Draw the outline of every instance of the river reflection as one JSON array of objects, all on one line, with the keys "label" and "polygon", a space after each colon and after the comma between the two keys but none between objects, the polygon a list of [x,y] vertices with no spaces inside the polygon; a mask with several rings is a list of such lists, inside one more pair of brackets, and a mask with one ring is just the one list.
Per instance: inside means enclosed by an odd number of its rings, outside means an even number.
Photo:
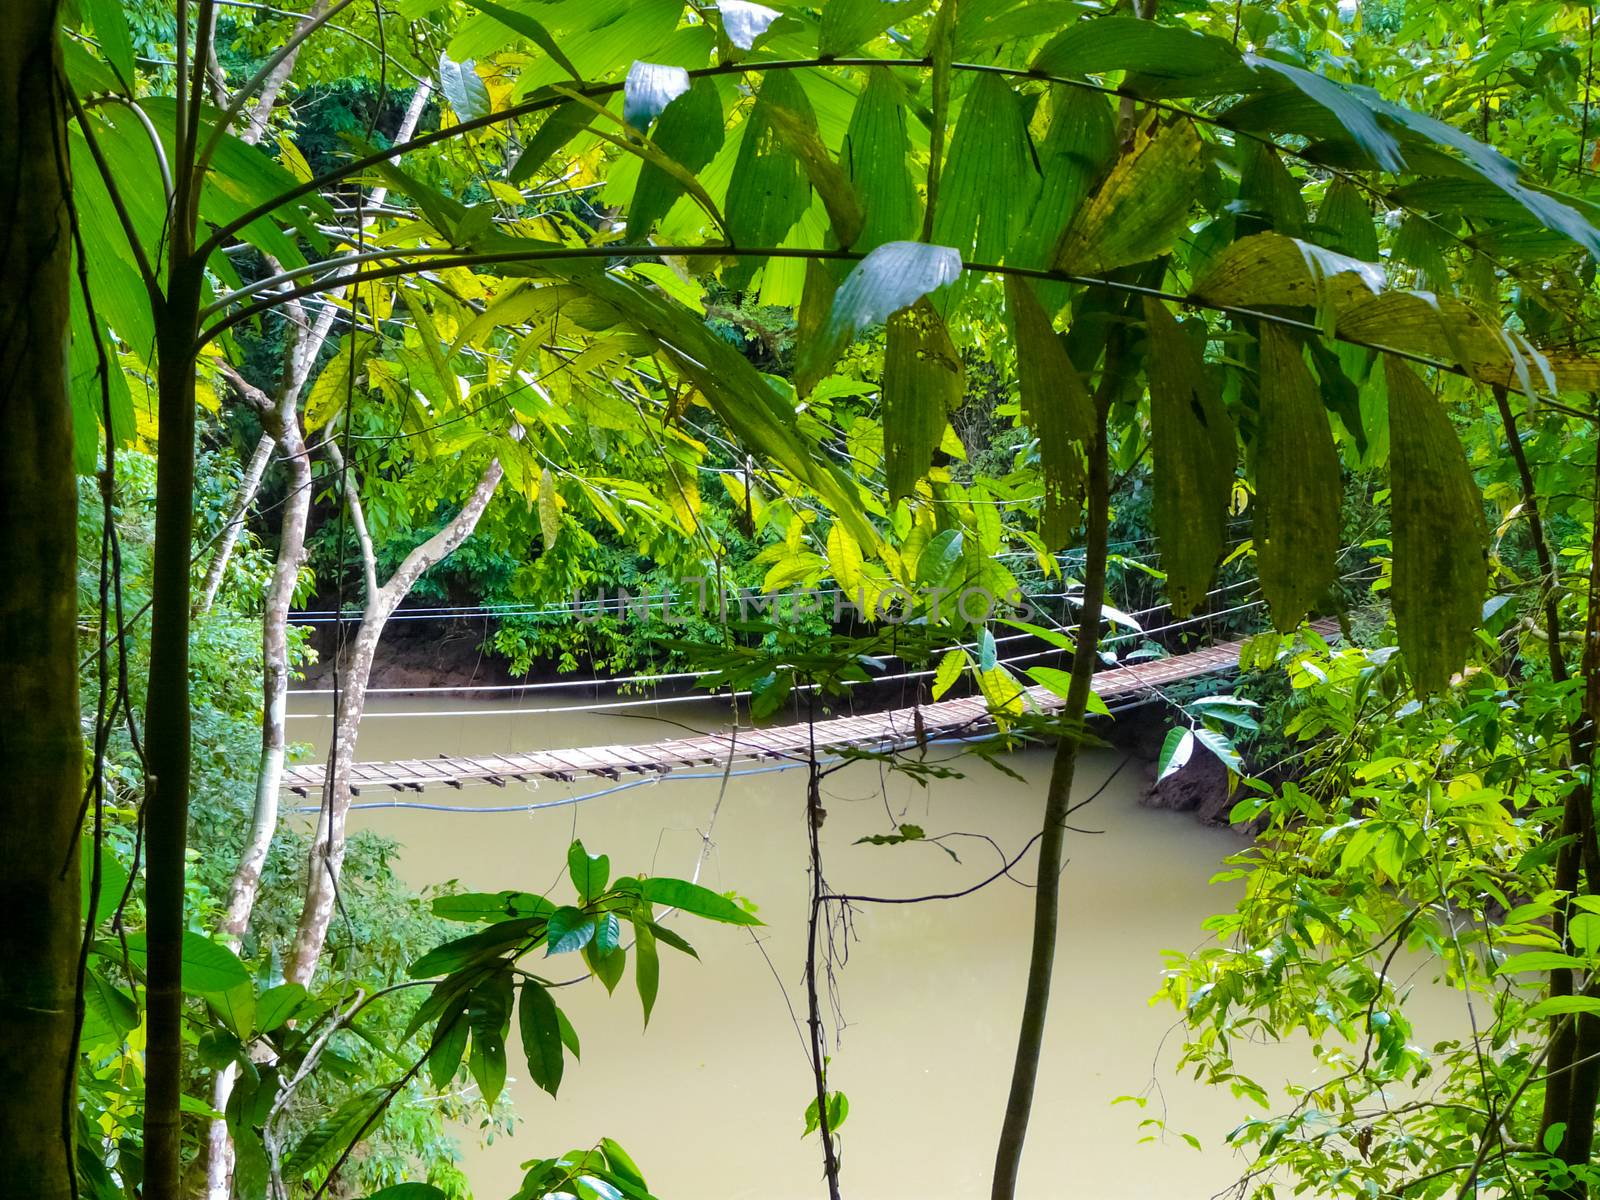
[{"label": "river reflection", "polygon": [[[516,1189],[520,1163],[613,1136],[636,1157],[656,1193],[668,1199],[781,1200],[822,1195],[817,1142],[800,1137],[811,1085],[799,1028],[807,888],[803,770],[734,776],[717,817],[701,882],[753,898],[767,927],[751,933],[675,915],[673,922],[699,949],[699,963],[663,948],[661,994],[646,1033],[630,975],[612,998],[593,980],[567,990],[562,1002],[582,1038],[582,1063],[569,1063],[558,1101],[532,1087],[512,1045],[510,1094],[523,1120],[514,1136],[480,1146],[477,1130],[464,1131],[466,1166],[480,1200],[497,1200]],[[1021,1189],[1025,1197],[1207,1197],[1237,1178],[1244,1165],[1220,1140],[1247,1114],[1225,1093],[1174,1075],[1174,1012],[1146,1003],[1159,984],[1162,950],[1200,945],[1204,915],[1233,904],[1236,885],[1207,885],[1238,839],[1182,816],[1140,808],[1141,764],[1098,750],[1080,768],[1078,798],[1104,791],[1072,819],[1087,831],[1070,834],[1056,984]],[[856,907],[836,985],[844,1025],[829,1077],[851,1100],[842,1153],[846,1194],[881,1199],[985,1196],[1009,1074],[1027,962],[1033,891],[1006,878],[958,901]],[[572,836],[611,858],[614,873],[692,874],[720,789],[717,777],[669,780],[531,814],[368,809],[351,821],[403,842],[402,874],[417,887],[455,878],[473,890],[546,889],[559,875]],[[959,890],[994,873],[1002,860],[994,846],[976,836],[951,839],[959,864],[933,845],[855,845],[903,819],[934,833],[981,833],[1012,855],[1038,828],[1050,754],[1036,749],[1007,759],[1020,781],[969,759],[965,778],[917,784],[859,762],[827,778],[823,843],[828,879],[837,891],[895,897]],[[358,751],[365,760],[653,740],[681,735],[681,725],[617,713],[515,715],[504,710],[534,704],[483,700],[375,699]],[[606,780],[441,790],[405,799],[470,808],[545,803],[607,788]],[[1251,1057],[1268,1081],[1307,1067],[1303,1053],[1273,1047]],[[1175,1136],[1140,1145],[1142,1119],[1161,1114],[1203,1140],[1199,1153]],[[659,715],[707,730],[725,724],[726,709],[674,704]],[[320,742],[327,724],[315,718],[292,721],[291,736]],[[1146,1110],[1112,1099],[1142,1092],[1152,1097]],[[426,718],[381,715],[440,709]],[[401,798],[365,792],[364,803]],[[1016,875],[1032,879],[1031,854]]]}]

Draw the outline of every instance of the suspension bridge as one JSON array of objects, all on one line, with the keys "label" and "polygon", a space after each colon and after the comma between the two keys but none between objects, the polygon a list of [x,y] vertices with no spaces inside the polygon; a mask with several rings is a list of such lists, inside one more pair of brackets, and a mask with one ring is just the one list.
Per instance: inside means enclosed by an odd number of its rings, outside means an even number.
[{"label": "suspension bridge", "polygon": [[[504,786],[511,781],[644,778],[665,776],[676,770],[772,760],[799,761],[812,753],[887,752],[935,740],[976,736],[992,729],[995,723],[984,698],[974,696],[879,712],[756,729],[739,729],[641,744],[605,745],[512,753],[352,763],[352,790],[387,788],[397,792],[421,792],[431,787],[461,788],[470,782]],[[1103,669],[1094,675],[1094,691],[1106,704],[1138,702],[1177,682],[1231,670],[1237,665],[1244,640],[1236,640],[1161,659]],[[322,792],[327,768],[308,763],[285,771],[283,787],[302,798]],[[1038,686],[1025,689],[1023,703],[1039,713],[1052,713],[1063,703],[1054,693]],[[1337,618],[1313,622],[1310,628],[1325,639],[1339,635]]]}]

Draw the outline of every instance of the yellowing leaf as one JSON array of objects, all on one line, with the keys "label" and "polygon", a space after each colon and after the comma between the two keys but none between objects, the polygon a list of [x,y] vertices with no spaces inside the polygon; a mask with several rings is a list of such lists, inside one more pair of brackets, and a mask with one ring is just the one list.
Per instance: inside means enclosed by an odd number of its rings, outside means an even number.
[{"label": "yellowing leaf", "polygon": [[964,391],[964,369],[941,316],[925,298],[889,319],[883,386],[885,404],[884,428],[887,486],[891,500],[910,495],[931,466],[933,452],[942,440],[949,412],[960,404]]},{"label": "yellowing leaf", "polygon": [[1040,533],[1049,549],[1066,547],[1079,523],[1085,474],[1084,445],[1093,434],[1094,416],[1091,400],[1046,311],[1029,282],[1009,277],[1006,282],[1007,301],[1016,327],[1019,384],[1023,417],[1038,440],[1044,491],[1044,510]]},{"label": "yellowing leaf", "polygon": [[356,340],[353,351],[344,339],[340,340],[312,387],[307,400],[305,427],[307,433],[313,432],[329,422],[342,409],[365,360],[373,345],[373,339],[361,334]]},{"label": "yellowing leaf", "polygon": [[841,522],[835,522],[829,532],[827,541],[828,561],[835,581],[848,598],[853,598],[861,583],[863,561],[859,545]]},{"label": "yellowing leaf", "polygon": [[1094,273],[1150,259],[1166,251],[1186,224],[1204,169],[1204,144],[1191,121],[1181,119],[1150,134],[1140,132],[1132,149],[1116,163],[1098,190],[1078,210],[1059,242],[1054,256],[1057,269],[1075,273]]},{"label": "yellowing leaf", "polygon": [[933,699],[938,700],[946,694],[959,678],[969,661],[968,656],[965,650],[958,648],[945,653],[936,670],[931,692]]}]

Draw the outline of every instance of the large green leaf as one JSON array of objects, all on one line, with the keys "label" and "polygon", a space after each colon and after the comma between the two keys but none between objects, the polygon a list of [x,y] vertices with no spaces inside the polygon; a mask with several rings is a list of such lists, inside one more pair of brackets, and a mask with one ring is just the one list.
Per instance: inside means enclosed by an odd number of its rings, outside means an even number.
[{"label": "large green leaf", "polygon": [[116,0],[84,0],[82,8],[92,25],[103,57],[116,72],[124,94],[132,95],[136,81],[134,66],[134,52],[127,19],[127,10]]},{"label": "large green leaf", "polygon": [[1486,529],[1481,496],[1449,417],[1407,363],[1385,355],[1389,403],[1391,510],[1393,526],[1393,604],[1401,651],[1416,686],[1423,692],[1441,691],[1463,664],[1480,619],[1487,582]]},{"label": "large green leaf", "polygon": [[829,152],[819,136],[815,117],[808,109],[803,112],[772,102],[766,115],[772,129],[794,155],[827,211],[835,242],[842,247],[852,247],[860,237],[864,221],[862,202],[847,174]]},{"label": "large green leaf", "polygon": [[1302,240],[1268,232],[1254,235],[1231,243],[1192,290],[1193,298],[1218,305],[1246,307],[1306,307],[1319,309],[1331,303],[1346,307],[1350,296],[1364,292],[1375,295],[1387,284],[1383,266],[1349,257]]},{"label": "large green leaf", "polygon": [[764,455],[808,485],[846,522],[864,552],[876,553],[881,538],[862,512],[853,483],[841,470],[813,455],[797,429],[797,415],[779,391],[750,365],[745,357],[707,327],[702,317],[663,295],[611,273],[575,275],[571,278],[658,341],[666,354],[703,395],[734,435],[753,451]]},{"label": "large green leaf", "polygon": [[[1051,268],[1056,244],[1081,205],[1114,161],[1117,145],[1111,107],[1105,96],[1077,88],[1058,86],[1053,89],[1054,100],[1049,129],[1040,149],[1041,186],[1031,214],[1014,246],[1009,260],[1017,266]],[[1068,284],[1057,282],[1040,282],[1035,289],[1048,312],[1058,312],[1066,304]]]},{"label": "large green leaf", "polygon": [[1341,480],[1338,457],[1316,384],[1305,363],[1300,346],[1275,325],[1263,324],[1260,331],[1260,422],[1255,456],[1256,494],[1254,537],[1261,586],[1276,627],[1285,632],[1294,629],[1334,581],[1340,529]]},{"label": "large green leaf", "polygon": [[1358,260],[1376,262],[1379,256],[1379,244],[1370,200],[1354,185],[1342,177],[1329,186],[1318,212],[1313,230],[1316,239],[1334,250]]},{"label": "large green leaf", "polygon": [[659,958],[655,936],[649,921],[636,916],[633,922],[635,933],[635,952],[636,984],[642,1005],[645,1025],[647,1025],[659,991]]},{"label": "large green leaf", "polygon": [[1116,164],[1094,195],[1079,208],[1056,249],[1055,265],[1064,272],[1093,273],[1151,259],[1166,251],[1186,225],[1204,169],[1204,144],[1190,121],[1181,119],[1138,136],[1133,147]]},{"label": "large green leaf", "polygon": [[1311,71],[1267,57],[1253,54],[1245,56],[1246,62],[1253,67],[1274,72],[1290,82],[1309,98],[1327,109],[1351,137],[1382,170],[1398,173],[1407,167],[1396,138],[1380,125],[1375,114],[1367,104],[1335,82]]},{"label": "large green leaf", "polygon": [[815,336],[800,344],[798,378],[804,392],[825,374],[851,339],[866,329],[887,322],[892,315],[957,280],[962,272],[961,254],[953,248],[917,242],[897,241],[878,246],[857,263],[836,291],[826,320]]},{"label": "large green leaf", "polygon": [[591,113],[585,106],[576,101],[566,100],[550,111],[536,133],[526,144],[507,175],[511,183],[520,184],[531,178],[557,153],[588,127]]},{"label": "large green leaf", "polygon": [[926,298],[889,319],[883,376],[885,464],[887,489],[891,500],[910,495],[931,466],[933,454],[942,441],[949,414],[960,404],[964,394],[964,368],[941,315]]},{"label": "large green leaf", "polygon": [[[775,107],[798,115],[801,120],[816,120],[808,98],[788,71],[766,72],[742,138],[724,209],[729,230],[735,246],[769,247],[779,245],[810,205],[810,186],[798,157],[779,134],[772,115]],[[745,258],[724,273],[731,287],[743,287],[762,262]]]},{"label": "large green leaf", "polygon": [[499,955],[540,932],[547,921],[544,914],[530,917],[498,922],[479,932],[435,947],[410,965],[409,972],[411,978],[424,979],[439,975],[450,974],[470,964],[482,962]]},{"label": "large green leaf", "polygon": [[486,1106],[492,1108],[504,1086],[506,1075],[505,1034],[508,1028],[512,998],[512,977],[509,970],[499,970],[471,991],[468,1001],[468,1018],[471,1034],[470,1071],[479,1088]]},{"label": "large green leaf", "polygon": [[1226,41],[1181,28],[1131,16],[1110,16],[1080,19],[1047,43],[1033,59],[1034,70],[1049,74],[1073,76],[1126,70],[1157,78],[1180,79],[1209,76],[1240,66],[1242,56]]},{"label": "large green leaf", "polygon": [[580,839],[572,843],[568,851],[569,877],[580,898],[581,904],[589,905],[603,893],[609,879],[610,861],[607,855],[589,855]]},{"label": "large green leaf", "polygon": [[1258,141],[1241,139],[1237,147],[1240,174],[1239,207],[1242,211],[1238,224],[1239,233],[1247,235],[1270,229],[1282,234],[1297,236],[1302,232],[1306,221],[1306,207],[1299,182],[1288,171],[1278,153]]},{"label": "large green leaf", "polygon": [[933,242],[954,247],[965,257],[992,264],[1005,258],[1027,219],[1040,180],[1031,153],[1021,100],[999,75],[984,74],[973,85],[962,106],[941,176],[933,227]]},{"label": "large green leaf", "polygon": [[854,248],[868,251],[884,243],[915,237],[920,204],[910,169],[910,146],[907,134],[905,101],[902,87],[888,67],[869,68],[866,81],[851,117],[842,152],[843,169],[856,188],[865,209],[865,223]]},{"label": "large green leaf", "polygon": [[[925,0],[829,0],[823,8],[820,25],[818,50],[821,56],[835,56],[849,53],[879,34],[904,17],[926,8]],[[955,7],[948,0],[942,6]]]},{"label": "large green leaf", "polygon": [[583,83],[583,77],[574,64],[567,57],[557,40],[545,26],[526,12],[507,8],[490,0],[465,0],[473,7],[506,25],[539,47],[579,83]]},{"label": "large green leaf", "polygon": [[[715,84],[710,79],[700,79],[668,105],[657,120],[653,140],[662,152],[691,172],[701,172],[722,146],[724,138],[723,110]],[[628,213],[627,236],[631,241],[641,239],[684,192],[682,184],[655,164],[647,162],[642,165]]]},{"label": "large green leaf", "polygon": [[1173,614],[1179,620],[1192,613],[1205,597],[1226,543],[1228,513],[1234,479],[1236,441],[1233,426],[1199,347],[1159,301],[1149,298],[1144,301],[1148,346],[1154,525]]},{"label": "large green leaf", "polygon": [[530,1076],[536,1085],[553,1096],[557,1094],[563,1073],[564,1061],[558,1008],[545,988],[534,980],[525,980],[522,985],[519,1007],[519,1027]]},{"label": "large green leaf", "polygon": [[1044,499],[1041,533],[1048,548],[1058,549],[1068,545],[1079,524],[1085,475],[1084,450],[1094,433],[1094,409],[1082,381],[1047,313],[1029,282],[1008,277],[1005,290],[1017,337],[1018,377],[1023,418],[1038,440]]},{"label": "large green leaf", "polygon": [[745,909],[727,898],[689,881],[663,877],[646,877],[640,880],[640,893],[644,900],[678,909],[698,916],[725,923],[743,925],[762,925],[761,921]]}]

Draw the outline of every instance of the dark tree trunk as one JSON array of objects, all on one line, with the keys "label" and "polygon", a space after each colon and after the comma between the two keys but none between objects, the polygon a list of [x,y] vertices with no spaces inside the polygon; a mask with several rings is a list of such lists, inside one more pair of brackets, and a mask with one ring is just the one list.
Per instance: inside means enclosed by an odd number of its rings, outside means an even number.
[{"label": "dark tree trunk", "polygon": [[181,1140],[182,1026],[181,964],[191,752],[189,651],[195,415],[193,354],[199,297],[198,278],[191,265],[174,266],[166,308],[158,317],[158,452],[150,656],[146,710],[146,746],[149,769],[146,804],[146,901],[148,954],[144,1188],[145,1200],[177,1200],[181,1192]]},{"label": "dark tree trunk", "polygon": [[0,448],[0,781],[0,1021],[0,1195],[52,1200],[72,1194],[75,1054],[75,981],[81,933],[78,854],[83,775],[77,686],[76,599],[76,489],[65,363],[69,310],[70,223],[66,206],[63,118],[57,102],[56,4],[51,0],[13,0],[0,23]]}]

